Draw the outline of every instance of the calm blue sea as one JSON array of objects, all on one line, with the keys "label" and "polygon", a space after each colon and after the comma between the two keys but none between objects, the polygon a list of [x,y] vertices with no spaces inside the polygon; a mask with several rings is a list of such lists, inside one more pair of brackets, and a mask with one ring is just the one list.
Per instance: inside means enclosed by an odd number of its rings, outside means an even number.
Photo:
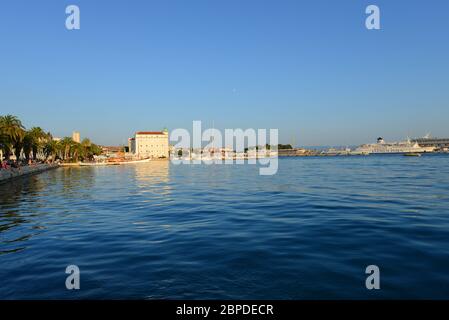
[{"label": "calm blue sea", "polygon": [[[256,165],[173,165],[167,162],[105,167],[61,168],[0,185],[0,299],[119,299],[312,299],[449,298],[449,155],[427,155],[419,157],[392,156],[280,158],[278,174],[271,176],[260,176]],[[380,290],[367,290],[365,286],[365,267],[375,264],[380,268]],[[65,286],[67,265],[77,265],[81,272],[81,289],[68,291]]]}]

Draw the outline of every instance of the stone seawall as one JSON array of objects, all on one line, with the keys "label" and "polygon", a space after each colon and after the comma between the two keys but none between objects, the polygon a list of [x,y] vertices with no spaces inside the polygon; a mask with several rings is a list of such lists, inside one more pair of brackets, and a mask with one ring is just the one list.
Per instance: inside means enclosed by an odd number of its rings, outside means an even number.
[{"label": "stone seawall", "polygon": [[25,167],[15,168],[10,168],[6,170],[4,169],[0,169],[0,183],[2,183],[18,177],[41,172],[51,169],[56,168],[60,165],[57,164],[35,164],[37,165],[23,166]]}]

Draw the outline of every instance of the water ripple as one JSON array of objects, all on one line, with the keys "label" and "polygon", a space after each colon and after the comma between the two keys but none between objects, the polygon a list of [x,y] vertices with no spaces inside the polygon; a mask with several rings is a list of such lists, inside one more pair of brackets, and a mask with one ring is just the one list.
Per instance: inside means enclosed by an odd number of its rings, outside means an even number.
[{"label": "water ripple", "polygon": [[[15,299],[139,298],[143,299],[166,298],[282,299],[385,298],[449,298],[449,156],[427,155],[419,158],[395,156],[293,158],[280,160],[278,174],[274,176],[258,176],[258,167],[247,165],[172,166],[167,162],[155,162],[141,165],[88,168],[60,168],[0,186],[0,298]],[[65,290],[65,267],[75,263],[81,268],[82,289],[78,291]],[[365,267],[372,263],[381,268],[381,290],[374,292],[365,289]]]}]

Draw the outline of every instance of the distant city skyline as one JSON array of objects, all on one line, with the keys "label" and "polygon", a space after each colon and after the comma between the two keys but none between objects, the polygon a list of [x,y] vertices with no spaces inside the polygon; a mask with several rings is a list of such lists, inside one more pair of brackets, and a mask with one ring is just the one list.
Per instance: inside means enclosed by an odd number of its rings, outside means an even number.
[{"label": "distant city skyline", "polygon": [[[436,137],[449,137],[449,99],[449,34],[448,30],[449,2],[444,0],[424,1],[242,1],[115,1],[31,2],[20,0],[3,4],[0,13],[0,71],[0,113],[17,115],[26,127],[39,126],[57,137],[72,136],[73,130],[101,145],[127,145],[127,139],[137,131],[183,128],[191,130],[193,120],[201,120],[205,127],[226,128],[279,128],[279,143],[301,146],[341,146],[375,142],[379,135],[390,141],[423,136],[429,132]],[[72,3],[79,6],[81,13],[81,29],[69,31],[65,28],[65,7]],[[366,30],[365,25],[365,7],[374,3],[381,9],[381,30]]]}]

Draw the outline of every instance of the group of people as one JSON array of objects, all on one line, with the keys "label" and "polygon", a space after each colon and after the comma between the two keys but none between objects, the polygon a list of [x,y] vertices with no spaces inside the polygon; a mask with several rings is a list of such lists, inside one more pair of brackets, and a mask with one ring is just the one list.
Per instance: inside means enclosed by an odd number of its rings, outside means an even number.
[{"label": "group of people", "polygon": [[0,169],[3,170],[7,170],[11,168],[16,168],[19,166],[13,161],[9,160],[4,160],[0,162]]},{"label": "group of people", "polygon": [[18,168],[29,165],[33,165],[41,163],[45,163],[42,161],[38,161],[29,159],[28,161],[24,160],[19,161],[7,160],[0,161],[0,170],[9,170],[12,168]]}]

